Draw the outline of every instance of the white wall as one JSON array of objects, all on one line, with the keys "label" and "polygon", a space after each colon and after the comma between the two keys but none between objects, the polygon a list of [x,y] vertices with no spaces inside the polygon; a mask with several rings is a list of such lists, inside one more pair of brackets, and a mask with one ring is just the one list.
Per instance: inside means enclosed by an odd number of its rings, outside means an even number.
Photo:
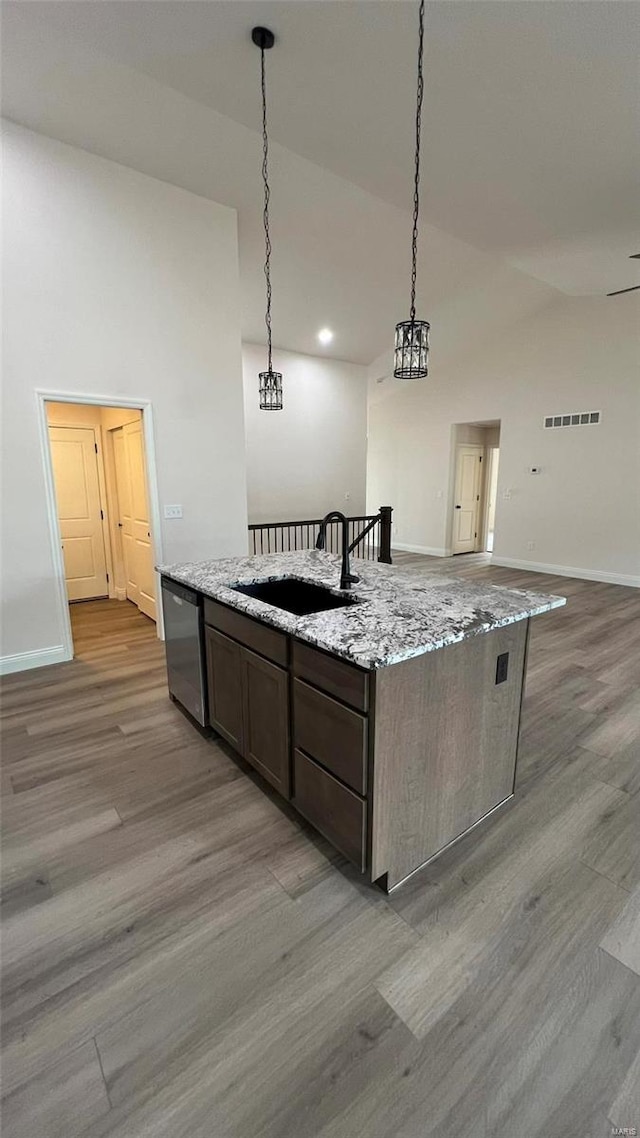
[{"label": "white wall", "polygon": [[[428,380],[403,386],[388,378],[382,385],[370,381],[368,480],[368,505],[387,499],[395,508],[396,542],[439,554],[446,553],[450,521],[453,423],[501,420],[495,560],[549,566],[559,571],[633,584],[640,583],[640,403],[637,303],[635,294],[613,298],[560,298],[531,318],[525,319],[490,342],[471,344],[464,356],[434,359]],[[603,416],[601,426],[544,430],[542,424],[544,415],[599,409]],[[386,363],[376,360],[369,374],[378,376]],[[527,472],[531,465],[541,465],[542,473],[534,477]],[[437,326],[431,330],[437,347]]]},{"label": "white wall", "polygon": [[267,367],[266,347],[247,343],[243,347],[243,361],[249,518],[253,522],[319,518],[334,508],[353,516],[365,512],[367,401],[367,369],[359,365],[282,351],[273,352],[273,367],[283,373],[283,408],[281,412],[268,413],[259,410],[258,373]]},{"label": "white wall", "polygon": [[45,487],[37,420],[36,388],[63,393],[152,401],[160,503],[183,504],[183,520],[162,521],[162,558],[167,562],[230,555],[246,551],[246,497],[236,212],[134,171],[6,123],[4,160],[4,366],[2,558],[3,580],[3,656],[48,652],[52,660],[63,640],[63,615],[57,600],[45,505]]}]

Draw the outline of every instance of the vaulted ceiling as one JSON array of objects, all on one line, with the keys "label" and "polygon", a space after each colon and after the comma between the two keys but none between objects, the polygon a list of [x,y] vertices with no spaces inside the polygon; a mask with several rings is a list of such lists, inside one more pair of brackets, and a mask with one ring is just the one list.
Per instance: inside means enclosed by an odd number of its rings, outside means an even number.
[{"label": "vaulted ceiling", "polygon": [[[337,333],[329,354],[366,363],[382,352],[407,304],[417,5],[403,0],[246,0],[45,1],[7,0],[3,6],[4,114],[30,127],[238,208],[245,337],[262,339],[259,56],[248,35],[255,22],[272,26],[278,42],[268,58],[273,188],[275,339],[283,347],[315,352],[317,328],[328,323]],[[640,225],[639,79],[640,5],[619,0],[429,0],[426,15],[423,210],[420,304],[425,315],[446,327],[452,311],[483,311],[485,331],[549,301],[554,288],[573,295],[598,295],[634,284]]]}]

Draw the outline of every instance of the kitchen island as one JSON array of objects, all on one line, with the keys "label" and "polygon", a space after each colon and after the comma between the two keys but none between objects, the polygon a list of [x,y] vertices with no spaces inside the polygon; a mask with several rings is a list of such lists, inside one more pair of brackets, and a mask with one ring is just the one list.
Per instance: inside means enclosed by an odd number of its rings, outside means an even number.
[{"label": "kitchen island", "polygon": [[513,797],[529,618],[565,604],[564,598],[476,583],[450,577],[404,574],[394,567],[362,561],[353,562],[360,581],[349,592],[338,589],[340,557],[315,550],[161,567],[162,577],[194,590],[201,599],[209,724],[371,880],[390,891]]}]

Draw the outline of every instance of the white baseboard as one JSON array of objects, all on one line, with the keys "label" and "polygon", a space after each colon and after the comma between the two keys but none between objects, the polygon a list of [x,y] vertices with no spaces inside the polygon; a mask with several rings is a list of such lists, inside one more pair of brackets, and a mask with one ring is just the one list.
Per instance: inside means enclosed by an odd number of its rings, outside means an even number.
[{"label": "white baseboard", "polygon": [[124,601],[127,599],[126,594],[126,588],[115,587],[115,599],[120,601]]},{"label": "white baseboard", "polygon": [[0,657],[0,675],[5,675],[24,670],[43,667],[73,659],[64,647],[60,645],[46,649],[31,651]]},{"label": "white baseboard", "polygon": [[392,540],[392,553],[394,549],[401,551],[405,551],[420,554],[438,557],[444,557],[448,556],[448,552],[443,548],[429,547],[418,545],[404,543]]},{"label": "white baseboard", "polygon": [[549,564],[510,558],[492,555],[492,565],[548,574],[595,581],[632,587],[640,587],[640,576],[635,576],[554,564]]}]

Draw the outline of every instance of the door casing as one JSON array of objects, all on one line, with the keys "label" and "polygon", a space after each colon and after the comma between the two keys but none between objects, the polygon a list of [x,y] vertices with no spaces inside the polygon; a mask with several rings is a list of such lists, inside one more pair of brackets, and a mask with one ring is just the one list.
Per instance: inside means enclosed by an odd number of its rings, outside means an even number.
[{"label": "door casing", "polygon": [[[499,468],[499,458],[500,450],[499,446],[487,446],[485,457],[486,468],[484,478],[484,497],[483,504],[482,541],[483,549],[487,551],[488,536],[491,526],[492,514],[494,524],[493,528],[495,537],[495,517],[497,505],[497,484],[496,480]],[[491,492],[494,482],[494,498],[492,501]]]},{"label": "door casing", "polygon": [[[54,574],[58,614],[63,634],[63,660],[73,659],[73,641],[69,609],[67,597],[53,471],[50,448],[46,407],[46,402],[85,404],[103,407],[128,408],[141,410],[147,466],[149,501],[154,564],[161,564],[163,559],[156,458],[153,423],[153,409],[150,400],[97,395],[78,392],[64,392],[39,388],[35,390],[36,408],[45,486],[45,499],[50,545]],[[156,628],[158,637],[164,640],[164,630],[162,606],[158,605]],[[160,578],[156,573],[156,596],[160,597]]]}]

